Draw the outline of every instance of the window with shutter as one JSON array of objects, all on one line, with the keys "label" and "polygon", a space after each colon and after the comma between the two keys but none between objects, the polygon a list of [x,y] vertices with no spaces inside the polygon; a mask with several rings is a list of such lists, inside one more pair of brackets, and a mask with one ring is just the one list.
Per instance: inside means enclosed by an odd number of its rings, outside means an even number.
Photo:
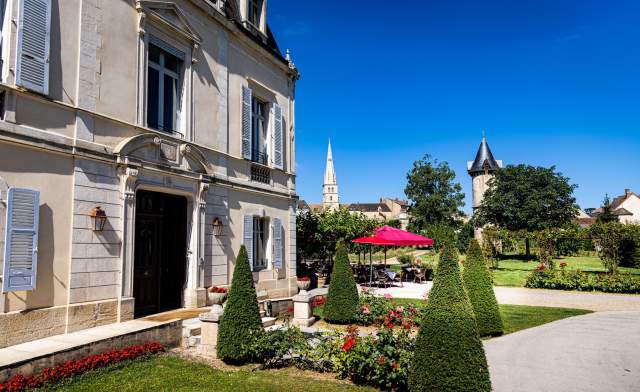
[{"label": "window with shutter", "polygon": [[253,224],[254,220],[252,215],[244,215],[243,238],[243,244],[245,247],[248,255],[248,259],[250,266],[253,272],[253,233],[254,229],[253,228]]},{"label": "window with shutter", "polygon": [[282,108],[279,104],[274,104],[274,135],[273,139],[274,147],[273,145],[274,155],[274,166],[279,169],[283,169],[283,131],[282,112]]},{"label": "window with shutter", "polygon": [[50,34],[51,0],[20,0],[18,19],[17,56],[16,63],[16,84],[39,93],[48,94],[49,78]]},{"label": "window with shutter", "polygon": [[17,188],[10,188],[8,192],[5,234],[5,246],[3,276],[3,292],[34,290],[36,286],[37,256],[39,209],[39,191]]},{"label": "window with shutter", "polygon": [[241,132],[242,144],[241,148],[242,152],[242,157],[245,159],[252,160],[252,89],[243,85],[242,96],[242,128]]},{"label": "window with shutter", "polygon": [[274,256],[273,261],[274,259],[273,267],[276,269],[281,269],[283,262],[283,256],[282,258],[283,253],[282,228],[282,224],[281,219],[275,218],[273,227],[274,231]]}]

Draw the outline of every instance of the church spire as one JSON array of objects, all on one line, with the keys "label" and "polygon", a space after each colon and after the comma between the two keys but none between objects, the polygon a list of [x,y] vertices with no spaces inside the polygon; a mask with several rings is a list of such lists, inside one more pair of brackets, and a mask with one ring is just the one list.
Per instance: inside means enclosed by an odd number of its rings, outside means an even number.
[{"label": "church spire", "polygon": [[326,162],[323,187],[323,207],[326,209],[339,209],[339,200],[338,189],[335,170],[333,160],[331,143],[329,138]]}]

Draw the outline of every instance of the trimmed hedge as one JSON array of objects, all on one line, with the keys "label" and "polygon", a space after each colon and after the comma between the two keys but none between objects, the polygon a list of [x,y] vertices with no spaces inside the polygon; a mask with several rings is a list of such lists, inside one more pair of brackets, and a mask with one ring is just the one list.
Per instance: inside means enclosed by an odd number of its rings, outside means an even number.
[{"label": "trimmed hedge", "polygon": [[324,319],[332,323],[341,324],[349,323],[354,320],[359,307],[359,298],[356,283],[349,263],[347,250],[344,242],[340,241],[337,245],[331,280],[329,287],[326,303],[324,309]]},{"label": "trimmed hedge", "polygon": [[640,276],[625,274],[620,274],[588,273],[580,271],[553,270],[544,268],[535,270],[526,278],[525,287],[532,288],[554,289],[561,290],[596,291],[615,293],[640,294]]},{"label": "trimmed hedge", "polygon": [[476,322],[471,305],[463,286],[458,264],[457,253],[451,244],[446,244],[443,248],[435,277],[416,342],[415,350],[409,377],[409,389],[414,392],[419,391],[491,391],[491,384],[486,357],[478,332]]},{"label": "trimmed hedge", "polygon": [[463,272],[463,281],[475,314],[480,336],[498,336],[504,333],[503,324],[495,294],[493,290],[492,277],[487,265],[481,249],[477,241],[472,239],[467,250],[467,256]]},{"label": "trimmed hedge", "polygon": [[256,359],[252,354],[253,343],[257,340],[264,331],[262,326],[256,292],[253,282],[253,278],[248,259],[246,248],[242,244],[237,258],[227,302],[220,323],[218,334],[217,354],[219,358],[228,363],[239,364],[246,363]]}]

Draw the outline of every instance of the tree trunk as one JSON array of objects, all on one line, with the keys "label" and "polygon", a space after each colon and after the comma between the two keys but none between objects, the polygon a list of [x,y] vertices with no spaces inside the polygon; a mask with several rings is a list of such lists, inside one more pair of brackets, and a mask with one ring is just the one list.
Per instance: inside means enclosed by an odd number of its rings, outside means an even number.
[{"label": "tree trunk", "polygon": [[525,247],[526,251],[525,256],[526,260],[529,260],[531,255],[530,250],[530,240],[531,239],[527,238],[525,240]]}]

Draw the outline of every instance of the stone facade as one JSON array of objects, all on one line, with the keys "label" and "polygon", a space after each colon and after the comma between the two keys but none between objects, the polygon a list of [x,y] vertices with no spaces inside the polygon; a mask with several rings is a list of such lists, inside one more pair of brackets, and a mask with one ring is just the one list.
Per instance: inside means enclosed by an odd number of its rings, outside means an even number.
[{"label": "stone facade", "polygon": [[[136,312],[136,199],[141,190],[183,197],[186,204],[186,253],[179,260],[185,271],[181,307],[204,307],[209,286],[230,284],[239,248],[249,240],[243,231],[247,215],[266,219],[264,250],[267,265],[253,273],[256,287],[269,298],[288,297],[296,293],[295,93],[298,72],[290,58],[282,55],[266,23],[266,1],[258,25],[247,20],[248,0],[207,1],[195,0],[153,1],[64,0],[51,2],[47,90],[36,91],[17,78],[20,54],[17,37],[22,24],[5,23],[2,30],[3,64],[0,86],[0,199],[6,201],[8,187],[34,189],[40,194],[36,285],[34,289],[0,293],[0,330],[11,331],[0,337],[0,348],[47,336],[133,319]],[[179,94],[175,96],[175,127],[165,132],[151,122],[149,111],[150,48],[154,44],[181,62],[176,75]],[[246,155],[244,133],[247,129],[243,91],[248,90],[267,107],[266,136],[269,146],[261,160]],[[98,205],[107,214],[104,230],[95,231],[90,213]],[[7,20],[17,20],[21,0],[4,1]],[[274,222],[282,224],[281,260],[276,260]],[[0,203],[0,235],[4,230],[5,202]],[[214,232],[213,220],[221,222],[222,232]],[[0,239],[1,258],[5,247],[3,234]]]}]

